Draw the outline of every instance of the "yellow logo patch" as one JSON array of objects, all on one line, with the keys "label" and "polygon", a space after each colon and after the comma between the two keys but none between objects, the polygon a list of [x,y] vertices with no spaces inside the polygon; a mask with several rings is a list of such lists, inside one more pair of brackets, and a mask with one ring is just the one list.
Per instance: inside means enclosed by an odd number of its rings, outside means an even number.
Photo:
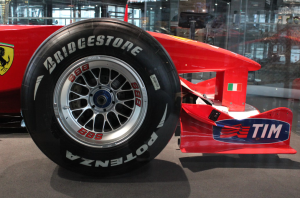
[{"label": "yellow logo patch", "polygon": [[13,62],[14,56],[14,45],[3,43],[0,42],[0,74],[1,76],[5,74],[10,68]]},{"label": "yellow logo patch", "polygon": [[170,36],[177,39],[185,41],[195,41],[187,38],[181,37],[170,35],[168,36]]}]

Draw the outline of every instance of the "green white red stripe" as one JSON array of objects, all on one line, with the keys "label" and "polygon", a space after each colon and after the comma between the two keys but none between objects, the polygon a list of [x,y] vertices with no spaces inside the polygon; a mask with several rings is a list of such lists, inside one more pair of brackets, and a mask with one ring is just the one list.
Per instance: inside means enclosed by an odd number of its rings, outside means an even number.
[{"label": "green white red stripe", "polygon": [[14,48],[14,45],[5,43],[1,43],[0,41],[0,46],[5,46]]},{"label": "green white red stripe", "polygon": [[228,91],[242,91],[242,83],[228,83]]}]

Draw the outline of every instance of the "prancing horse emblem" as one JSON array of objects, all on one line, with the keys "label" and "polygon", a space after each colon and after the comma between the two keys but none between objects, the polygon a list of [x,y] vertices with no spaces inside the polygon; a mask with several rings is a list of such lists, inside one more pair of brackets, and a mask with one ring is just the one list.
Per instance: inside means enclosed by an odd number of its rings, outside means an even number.
[{"label": "prancing horse emblem", "polygon": [[14,45],[4,43],[0,43],[0,75],[3,75],[8,71],[12,64],[14,56]]},{"label": "prancing horse emblem", "polygon": [[0,62],[2,67],[6,67],[4,66],[7,65],[9,63],[10,59],[9,55],[8,57],[8,60],[6,61],[3,57],[5,54],[5,49],[2,47],[0,47]]}]

